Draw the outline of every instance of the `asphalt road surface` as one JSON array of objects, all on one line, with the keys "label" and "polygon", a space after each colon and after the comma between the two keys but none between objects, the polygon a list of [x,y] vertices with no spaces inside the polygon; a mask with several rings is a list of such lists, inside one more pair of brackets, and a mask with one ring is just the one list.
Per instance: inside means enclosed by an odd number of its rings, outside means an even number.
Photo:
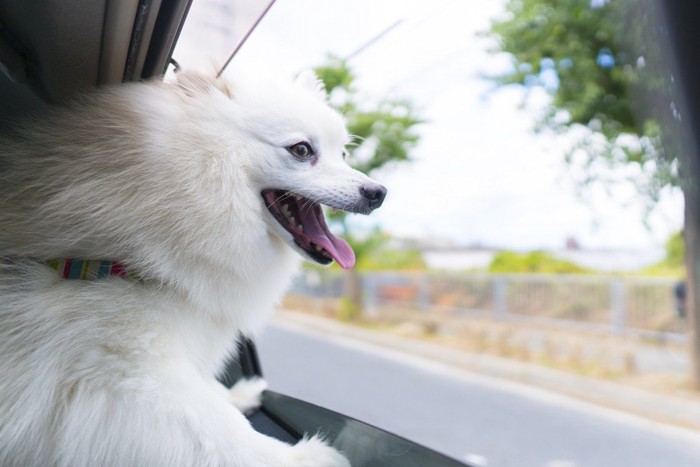
[{"label": "asphalt road surface", "polygon": [[461,460],[467,460],[475,465],[493,467],[700,467],[700,435],[595,406],[531,387],[472,374],[341,337],[324,335],[292,326],[275,324],[268,327],[257,341],[264,374],[273,390],[329,408],[395,433]]}]

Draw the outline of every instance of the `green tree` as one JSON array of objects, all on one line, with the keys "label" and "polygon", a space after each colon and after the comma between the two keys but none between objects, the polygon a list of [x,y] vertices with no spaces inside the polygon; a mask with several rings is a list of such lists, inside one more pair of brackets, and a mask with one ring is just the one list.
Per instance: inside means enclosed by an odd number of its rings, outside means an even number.
[{"label": "green tree", "polygon": [[525,253],[518,253],[510,251],[503,251],[495,254],[489,266],[488,271],[494,273],[534,273],[557,274],[577,274],[588,273],[590,271],[570,261],[557,258],[548,253],[540,251],[536,251]]},{"label": "green tree", "polygon": [[675,85],[667,53],[663,47],[663,31],[657,21],[656,3],[651,0],[507,0],[505,16],[493,22],[489,34],[498,43],[493,52],[509,54],[512,65],[511,70],[493,78],[500,86],[517,85],[528,89],[541,88],[548,92],[552,98],[536,124],[538,132],[546,129],[579,137],[567,155],[567,161],[587,169],[582,185],[599,181],[610,182],[612,170],[624,168],[652,209],[664,187],[680,186],[684,192],[686,204],[684,229],[688,251],[686,261],[689,278],[688,288],[694,383],[700,389],[700,306],[700,277],[695,277],[693,265],[696,250],[700,253],[700,238],[694,198],[695,188],[692,180],[683,178],[683,167],[689,163],[680,147],[680,114],[676,104]]},{"label": "green tree", "polygon": [[677,153],[674,137],[662,131],[675,117],[668,70],[658,40],[654,40],[654,6],[643,0],[508,0],[506,16],[492,23],[491,35],[499,41],[495,51],[510,54],[512,69],[494,78],[499,85],[520,85],[528,89],[539,88],[546,90],[553,97],[537,122],[537,131],[546,129],[579,137],[567,155],[567,162],[581,164],[588,176],[579,181],[585,184],[598,180],[609,180],[612,172],[622,167],[634,166],[630,179],[646,197],[650,209],[664,187],[679,185]]},{"label": "green tree", "polygon": [[665,261],[669,266],[680,267],[684,264],[685,258],[685,246],[683,236],[683,232],[680,231],[670,236],[665,245],[666,255]]},{"label": "green tree", "polygon": [[[328,92],[330,103],[345,116],[349,133],[354,137],[354,143],[349,150],[348,162],[355,168],[369,175],[379,169],[395,163],[410,160],[410,150],[416,146],[419,139],[415,126],[421,123],[409,101],[401,100],[382,99],[377,102],[363,102],[357,89],[354,85],[355,77],[347,61],[331,56],[324,65],[318,67],[314,70]],[[355,251],[358,267],[366,266],[370,262],[368,256],[376,254],[384,243],[384,236],[379,230],[366,235],[357,235],[352,231],[346,213],[339,211],[330,211],[329,218],[341,228],[341,233],[348,241]],[[360,311],[361,295],[360,279],[357,272],[354,268],[346,273],[345,284],[346,306],[352,309],[345,311],[345,315],[352,315]]]},{"label": "green tree", "polygon": [[391,246],[391,236],[376,227],[369,235],[365,235],[360,239],[354,239],[353,246],[359,259],[356,266],[360,271],[395,270],[424,270],[428,267],[420,250],[416,249],[403,247],[399,249]]},{"label": "green tree", "polygon": [[682,230],[670,236],[665,245],[665,255],[664,259],[655,264],[643,269],[641,274],[659,276],[667,276],[681,278],[684,276],[685,262],[685,243]]},{"label": "green tree", "polygon": [[354,85],[355,77],[347,61],[330,56],[328,62],[322,66],[315,68],[316,74],[324,84],[331,103],[346,117],[348,130],[355,140],[355,146],[351,152],[350,162],[353,167],[369,175],[375,170],[388,164],[410,160],[410,152],[420,139],[414,127],[421,122],[408,100],[385,99],[363,105],[358,92]]}]

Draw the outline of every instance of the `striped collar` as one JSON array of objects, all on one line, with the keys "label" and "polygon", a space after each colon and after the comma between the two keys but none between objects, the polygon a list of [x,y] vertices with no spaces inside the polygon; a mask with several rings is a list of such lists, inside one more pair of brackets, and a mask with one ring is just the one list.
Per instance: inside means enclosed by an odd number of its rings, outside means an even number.
[{"label": "striped collar", "polygon": [[64,279],[72,279],[93,280],[106,278],[111,276],[134,280],[139,280],[135,273],[128,271],[124,264],[116,261],[102,260],[61,259],[48,261],[46,264],[58,272]]}]

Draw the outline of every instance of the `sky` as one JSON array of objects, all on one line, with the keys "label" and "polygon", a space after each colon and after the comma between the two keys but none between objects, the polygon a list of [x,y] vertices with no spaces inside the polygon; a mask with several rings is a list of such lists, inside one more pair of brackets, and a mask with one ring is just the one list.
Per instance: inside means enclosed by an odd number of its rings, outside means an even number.
[{"label": "sky", "polygon": [[[516,87],[497,90],[484,76],[508,69],[508,58],[488,52],[493,43],[480,35],[503,10],[503,1],[451,0],[428,2],[417,0],[278,0],[227,69],[226,76],[235,80],[236,70],[258,70],[291,76],[323,63],[328,54],[346,58],[387,28],[394,26],[386,34],[349,60],[363,104],[370,107],[384,97],[411,99],[424,123],[419,126],[420,144],[412,153],[413,162],[394,165],[372,175],[390,190],[383,207],[367,217],[352,218],[357,229],[369,229],[376,225],[395,236],[420,239],[433,244],[477,245],[520,250],[562,248],[567,237],[573,237],[586,249],[652,249],[663,245],[669,235],[682,227],[682,194],[669,189],[645,225],[642,205],[630,184],[594,188],[579,196],[573,180],[581,176],[563,162],[570,139],[532,132],[537,111],[548,101],[545,92],[532,92],[523,109],[524,91]],[[183,67],[210,70],[224,62],[236,42],[266,4],[267,0],[196,0],[174,56]]]}]

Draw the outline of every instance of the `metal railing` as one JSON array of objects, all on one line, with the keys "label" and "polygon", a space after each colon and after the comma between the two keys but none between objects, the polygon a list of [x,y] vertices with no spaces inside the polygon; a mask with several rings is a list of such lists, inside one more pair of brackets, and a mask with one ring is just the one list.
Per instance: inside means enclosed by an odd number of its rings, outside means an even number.
[{"label": "metal railing", "polygon": [[[414,273],[382,272],[361,274],[362,313],[368,316],[379,316],[385,307],[425,311],[438,310],[459,314],[480,314],[502,319],[535,320],[561,326],[577,326],[670,341],[685,342],[688,322],[678,316],[673,291],[677,280],[670,278],[627,277],[586,275],[564,275],[516,274],[510,275]],[[344,294],[344,277],[341,272],[307,270],[296,278],[290,294],[326,299],[341,298]]]}]

